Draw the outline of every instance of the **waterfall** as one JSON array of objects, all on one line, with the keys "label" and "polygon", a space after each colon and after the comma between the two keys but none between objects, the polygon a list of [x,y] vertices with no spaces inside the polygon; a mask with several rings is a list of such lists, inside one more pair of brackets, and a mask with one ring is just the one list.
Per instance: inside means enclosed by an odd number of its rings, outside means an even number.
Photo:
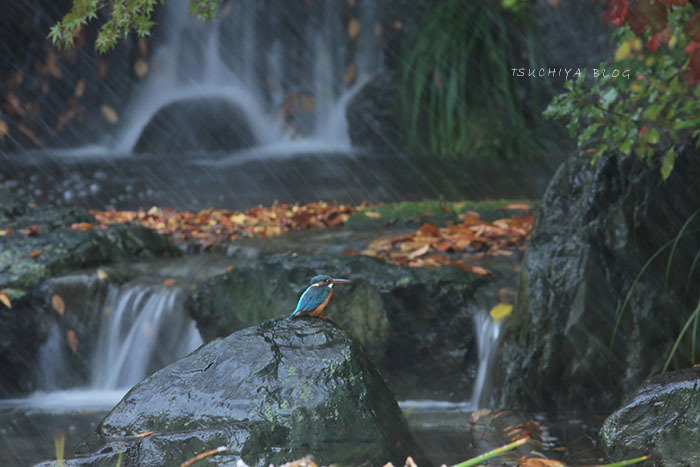
[{"label": "waterfall", "polygon": [[96,323],[93,341],[89,342],[84,335],[77,345],[77,355],[83,363],[76,366],[76,360],[66,344],[66,331],[56,322],[52,325],[47,339],[39,349],[37,366],[39,390],[27,398],[10,401],[15,404],[50,410],[89,408],[100,410],[114,405],[128,389],[158,369],[188,354],[203,343],[195,324],[186,314],[183,306],[186,294],[183,286],[173,285],[169,287],[161,283],[145,282],[145,278],[120,285],[98,280],[94,274],[77,274],[54,279],[49,291],[64,298],[67,312],[81,314],[86,323]]},{"label": "waterfall", "polygon": [[182,307],[184,299],[182,289],[176,287],[137,285],[119,287],[111,286],[103,310],[103,316],[90,375],[90,387],[94,389],[112,389],[129,388],[157,369],[185,355],[203,343],[193,321],[186,317]]},{"label": "waterfall", "polygon": [[488,312],[479,312],[474,317],[474,322],[476,330],[479,361],[478,369],[472,394],[471,402],[475,409],[479,409],[482,396],[487,385],[487,377],[493,355],[500,332],[501,327],[500,322],[495,322]]},{"label": "waterfall", "polygon": [[470,398],[462,402],[437,401],[433,400],[410,400],[398,402],[403,410],[414,410],[442,413],[443,411],[468,412],[474,411],[480,408],[482,396],[488,392],[488,375],[496,349],[501,327],[500,322],[495,322],[487,310],[481,310],[475,314],[473,319],[477,343],[478,363],[476,375]]},{"label": "waterfall", "polygon": [[[257,147],[301,144],[314,148],[323,147],[345,150],[351,148],[344,114],[347,101],[382,64],[382,49],[377,27],[376,1],[359,1],[351,8],[343,1],[329,1],[291,5],[286,2],[270,3],[257,0],[223,1],[218,19],[202,22],[189,17],[185,2],[166,2],[159,17],[158,34],[161,38],[149,61],[149,72],[144,81],[130,99],[116,132],[107,138],[105,150],[111,153],[124,154],[133,152],[144,130],[158,112],[174,103],[202,99],[215,99],[227,102],[243,115]],[[231,122],[231,131],[236,131],[236,122]],[[350,34],[349,21],[356,25]],[[179,132],[178,127],[168,131]]]}]

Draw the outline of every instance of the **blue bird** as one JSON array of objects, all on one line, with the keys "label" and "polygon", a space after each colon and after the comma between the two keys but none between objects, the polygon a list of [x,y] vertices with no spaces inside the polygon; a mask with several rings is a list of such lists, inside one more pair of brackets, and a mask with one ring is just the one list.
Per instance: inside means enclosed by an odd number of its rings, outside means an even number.
[{"label": "blue bird", "polygon": [[304,315],[325,318],[320,315],[328,305],[333,295],[333,285],[345,283],[349,283],[349,280],[343,279],[332,278],[326,275],[318,275],[311,278],[311,285],[303,292],[295,309],[289,317],[296,317]]}]

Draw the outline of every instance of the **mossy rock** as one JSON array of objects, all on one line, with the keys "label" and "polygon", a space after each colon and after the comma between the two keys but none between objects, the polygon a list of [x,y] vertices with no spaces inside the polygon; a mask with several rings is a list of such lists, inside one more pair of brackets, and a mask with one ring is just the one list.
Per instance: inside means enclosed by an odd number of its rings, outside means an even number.
[{"label": "mossy rock", "polygon": [[[312,454],[320,465],[382,465],[390,461],[400,466],[410,454],[421,466],[429,465],[412,438],[394,397],[357,342],[333,324],[313,318],[289,319],[282,318],[236,332],[224,338],[214,340],[186,357],[163,368],[136,385],[104,419],[93,436],[82,447],[83,456],[67,462],[67,465],[114,465],[121,456],[123,465],[177,465],[205,451],[225,445],[230,449],[208,459],[218,465],[229,465],[240,459],[251,465],[277,465]],[[155,432],[149,436],[136,438],[137,433]]]}]

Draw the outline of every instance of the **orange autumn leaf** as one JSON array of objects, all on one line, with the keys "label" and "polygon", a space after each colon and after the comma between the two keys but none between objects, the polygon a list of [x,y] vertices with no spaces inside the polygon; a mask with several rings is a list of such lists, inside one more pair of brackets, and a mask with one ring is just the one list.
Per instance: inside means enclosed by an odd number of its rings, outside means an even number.
[{"label": "orange autumn leaf", "polygon": [[37,257],[41,256],[42,252],[37,250],[34,250],[28,254],[29,258],[34,259],[39,258]]},{"label": "orange autumn leaf", "polygon": [[10,300],[5,290],[1,290],[3,291],[0,291],[0,302],[5,305],[8,309],[12,309],[12,305]]},{"label": "orange autumn leaf", "polygon": [[138,438],[145,437],[149,436],[155,432],[153,431],[147,431],[149,432],[145,432],[134,435],[134,437]]},{"label": "orange autumn leaf", "polygon": [[546,459],[534,458],[532,459],[526,459],[520,463],[520,467],[565,467],[565,465],[559,461],[551,459]]},{"label": "orange autumn leaf", "polygon": [[163,281],[163,284],[167,287],[169,288],[176,284],[176,279],[172,278],[168,278]]},{"label": "orange autumn leaf", "polygon": [[59,295],[55,294],[52,297],[51,302],[52,306],[57,313],[59,313],[59,315],[63,315],[65,312],[65,304],[63,300]]},{"label": "orange autumn leaf", "polygon": [[426,235],[434,236],[436,237],[440,235],[440,231],[436,226],[432,224],[426,223],[421,226],[418,230],[422,233]]},{"label": "orange autumn leaf", "polygon": [[94,229],[95,227],[94,225],[86,222],[81,222],[79,223],[74,223],[70,225],[69,229],[72,230],[77,230],[81,231]]},{"label": "orange autumn leaf", "polygon": [[429,251],[430,247],[430,245],[426,244],[421,247],[413,251],[406,256],[410,260],[414,259],[425,254]]},{"label": "orange autumn leaf", "polygon": [[67,340],[69,347],[74,355],[75,354],[76,354],[78,346],[78,339],[76,334],[72,329],[67,331]]}]

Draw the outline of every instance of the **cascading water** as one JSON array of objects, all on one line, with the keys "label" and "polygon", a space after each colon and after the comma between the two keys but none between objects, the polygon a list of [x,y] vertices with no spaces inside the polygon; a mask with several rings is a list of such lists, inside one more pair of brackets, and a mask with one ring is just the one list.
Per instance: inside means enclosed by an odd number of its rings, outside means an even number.
[{"label": "cascading water", "polygon": [[54,324],[45,343],[40,347],[38,360],[39,390],[25,400],[17,400],[17,404],[54,410],[91,407],[97,409],[110,407],[116,403],[129,388],[153,372],[192,351],[203,343],[195,324],[185,313],[183,307],[186,292],[176,284],[170,287],[161,284],[128,283],[123,285],[108,284],[95,286],[94,276],[88,277],[79,275],[56,279],[57,291],[68,297],[72,290],[79,297],[76,301],[78,306],[86,308],[85,313],[100,322],[95,343],[81,344],[92,348],[93,354],[87,368],[87,381],[82,384],[73,383],[81,378],[71,373],[76,371],[69,362],[70,356],[64,338],[65,333],[58,325]]},{"label": "cascading water", "polygon": [[[349,98],[379,68],[382,58],[379,35],[376,30],[376,1],[357,2],[350,13],[353,26],[349,27],[346,3],[333,1],[319,2],[307,8],[306,17],[300,17],[298,5],[292,7],[282,2],[270,5],[254,0],[225,2],[218,19],[200,23],[189,17],[183,2],[165,2],[157,32],[163,36],[150,61],[150,71],[143,84],[132,97],[116,132],[102,142],[104,152],[123,154],[134,152],[148,125],[160,111],[174,103],[210,99],[226,102],[242,117],[241,122],[231,122],[230,132],[238,131],[235,126],[245,124],[253,138],[251,146],[266,147],[272,151],[319,150],[349,150],[350,144],[345,117],[345,106]],[[183,129],[169,127],[165,130],[176,134]],[[214,116],[226,119],[228,113]]]},{"label": "cascading water", "polygon": [[177,287],[134,285],[122,287],[111,286],[107,297],[105,308],[108,314],[102,322],[90,376],[90,387],[94,389],[112,389],[129,388],[157,369],[185,355],[203,343],[193,321],[187,319],[182,309],[183,291]]},{"label": "cascading water", "polygon": [[488,390],[488,374],[495,352],[501,326],[499,322],[494,321],[485,309],[474,314],[474,325],[477,342],[478,364],[475,380],[470,399],[463,402],[454,402],[427,400],[419,401],[411,400],[400,402],[400,406],[405,410],[436,411],[452,410],[458,412],[469,412],[481,408],[482,397]]}]

